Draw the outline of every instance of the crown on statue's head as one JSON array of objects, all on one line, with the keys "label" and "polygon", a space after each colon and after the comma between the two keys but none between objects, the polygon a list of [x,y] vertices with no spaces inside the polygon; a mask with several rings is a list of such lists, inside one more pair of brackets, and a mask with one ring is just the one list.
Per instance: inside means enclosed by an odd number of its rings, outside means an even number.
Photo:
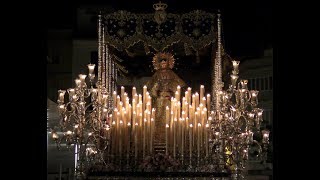
[{"label": "crown on statue's head", "polygon": [[160,11],[165,10],[168,6],[168,5],[164,3],[163,4],[160,0],[159,3],[153,4],[153,7],[156,11]]}]

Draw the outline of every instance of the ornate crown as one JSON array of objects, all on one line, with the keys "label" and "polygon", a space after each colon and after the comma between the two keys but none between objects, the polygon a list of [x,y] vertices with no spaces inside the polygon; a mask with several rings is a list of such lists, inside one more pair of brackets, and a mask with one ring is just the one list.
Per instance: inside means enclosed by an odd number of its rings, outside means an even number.
[{"label": "ornate crown", "polygon": [[168,5],[164,3],[163,4],[160,0],[159,3],[153,4],[153,8],[157,11],[165,10],[168,6]]},{"label": "ornate crown", "polygon": [[175,60],[172,54],[170,53],[166,53],[158,52],[158,53],[154,55],[152,62],[155,70],[157,70],[161,69],[161,61],[164,60],[168,62],[168,66],[171,70],[174,66]]}]

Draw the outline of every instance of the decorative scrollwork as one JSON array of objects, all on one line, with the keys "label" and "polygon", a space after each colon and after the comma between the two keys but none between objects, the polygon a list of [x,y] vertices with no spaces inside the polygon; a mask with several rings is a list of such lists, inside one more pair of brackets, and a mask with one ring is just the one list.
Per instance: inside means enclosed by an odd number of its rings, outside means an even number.
[{"label": "decorative scrollwork", "polygon": [[143,42],[145,47],[150,47],[158,51],[162,51],[176,43],[180,43],[184,44],[187,50],[186,54],[190,54],[190,48],[197,51],[216,41],[216,34],[214,24],[216,16],[215,14],[209,13],[204,11],[198,10],[183,14],[178,14],[166,13],[165,10],[166,6],[162,3],[155,8],[156,12],[147,14],[136,14],[125,11],[119,11],[109,14],[105,14],[103,22],[106,28],[106,42],[121,51],[129,48],[139,42]]}]

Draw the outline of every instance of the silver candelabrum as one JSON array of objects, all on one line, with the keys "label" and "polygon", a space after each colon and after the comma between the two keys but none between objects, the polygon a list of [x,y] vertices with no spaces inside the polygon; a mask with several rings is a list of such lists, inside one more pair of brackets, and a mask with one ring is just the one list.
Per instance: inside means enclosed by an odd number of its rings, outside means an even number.
[{"label": "silver candelabrum", "polygon": [[[262,116],[263,110],[257,107],[258,103],[258,90],[248,90],[247,84],[248,80],[242,80],[238,81],[238,77],[239,69],[238,71],[239,61],[232,61],[234,68],[231,75],[231,83],[227,90],[219,90],[215,92],[216,102],[213,106],[211,129],[212,129],[212,146],[217,162],[222,166],[226,167],[231,170],[233,179],[244,179],[245,174],[244,170],[246,167],[249,156],[249,149],[253,146],[257,146],[260,157],[265,161],[266,157],[267,149],[269,142],[269,130],[264,130],[260,131],[261,122],[263,121]],[[258,136],[262,134],[262,141],[260,142],[254,139],[254,135]]]}]

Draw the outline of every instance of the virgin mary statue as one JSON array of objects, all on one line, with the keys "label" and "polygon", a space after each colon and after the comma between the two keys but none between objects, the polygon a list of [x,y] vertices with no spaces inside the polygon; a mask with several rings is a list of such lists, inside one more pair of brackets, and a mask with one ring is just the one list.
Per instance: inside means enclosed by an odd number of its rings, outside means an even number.
[{"label": "virgin mary statue", "polygon": [[166,113],[166,109],[167,105],[170,109],[170,100],[174,95],[178,85],[182,88],[186,86],[185,82],[173,72],[172,68],[174,67],[174,58],[172,54],[168,53],[164,53],[158,52],[153,58],[153,65],[156,72],[154,74],[151,79],[147,84],[148,89],[150,89],[153,102],[152,107],[156,107],[155,124],[154,141],[155,147],[165,145],[165,130],[166,126],[165,121]]}]

